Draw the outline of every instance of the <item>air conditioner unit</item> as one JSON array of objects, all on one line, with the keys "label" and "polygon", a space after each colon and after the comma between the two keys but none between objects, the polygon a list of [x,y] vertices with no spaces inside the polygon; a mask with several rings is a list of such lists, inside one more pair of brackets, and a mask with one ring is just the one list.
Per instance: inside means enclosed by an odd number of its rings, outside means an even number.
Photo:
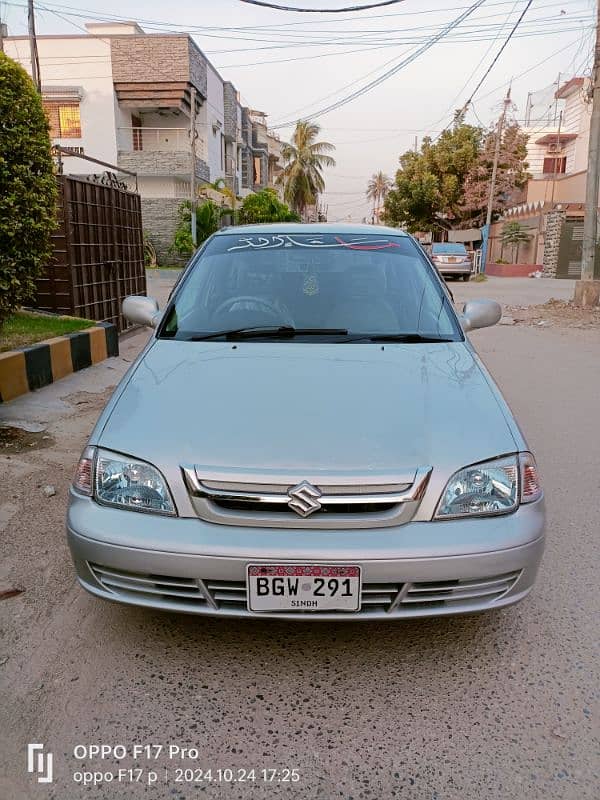
[{"label": "air conditioner unit", "polygon": [[548,153],[558,153],[562,152],[562,146],[559,144],[555,142],[556,143],[552,143],[548,144],[546,149]]}]

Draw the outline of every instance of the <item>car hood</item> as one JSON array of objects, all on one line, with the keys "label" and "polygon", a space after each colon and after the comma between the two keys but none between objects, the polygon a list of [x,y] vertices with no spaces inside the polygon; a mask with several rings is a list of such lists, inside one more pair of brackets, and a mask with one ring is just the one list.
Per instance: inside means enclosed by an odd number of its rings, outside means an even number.
[{"label": "car hood", "polygon": [[450,473],[465,465],[517,449],[499,397],[467,344],[461,342],[426,344],[336,344],[280,342],[192,342],[157,340],[147,351],[99,425],[95,444],[144,459],[170,473],[184,463],[204,465],[215,478],[221,474],[246,474],[267,482],[270,475],[317,481],[321,475],[403,476],[426,464]]}]

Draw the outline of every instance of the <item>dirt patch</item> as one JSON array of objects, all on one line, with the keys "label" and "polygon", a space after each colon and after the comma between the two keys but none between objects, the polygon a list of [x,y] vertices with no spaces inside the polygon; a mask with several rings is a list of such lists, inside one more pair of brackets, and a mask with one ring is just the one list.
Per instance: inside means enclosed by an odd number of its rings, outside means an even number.
[{"label": "dirt patch", "polygon": [[544,304],[529,306],[504,306],[504,316],[516,324],[529,325],[542,327],[547,326],[575,328],[600,328],[600,308],[586,309],[576,306],[570,301],[559,300],[552,298]]},{"label": "dirt patch", "polygon": [[0,454],[20,453],[32,450],[37,450],[49,448],[55,444],[55,439],[44,431],[36,432],[27,431],[17,427],[4,426],[0,426]]}]

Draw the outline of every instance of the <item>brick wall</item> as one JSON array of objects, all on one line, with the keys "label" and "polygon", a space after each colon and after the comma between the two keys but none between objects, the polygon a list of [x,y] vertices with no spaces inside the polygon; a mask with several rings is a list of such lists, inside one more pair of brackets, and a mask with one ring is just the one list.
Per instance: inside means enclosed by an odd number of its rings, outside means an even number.
[{"label": "brick wall", "polygon": [[555,277],[557,272],[560,243],[562,227],[566,217],[566,211],[562,210],[552,210],[546,216],[545,234],[544,241],[543,270],[544,277]]}]

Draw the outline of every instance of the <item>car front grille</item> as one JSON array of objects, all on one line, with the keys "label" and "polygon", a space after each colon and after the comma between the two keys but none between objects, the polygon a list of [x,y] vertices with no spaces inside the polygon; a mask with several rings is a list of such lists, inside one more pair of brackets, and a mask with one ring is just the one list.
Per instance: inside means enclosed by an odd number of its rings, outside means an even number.
[{"label": "car front grille", "polygon": [[182,466],[182,471],[194,507],[198,516],[208,522],[238,526],[339,529],[381,527],[404,524],[412,518],[427,486],[433,468],[424,466],[406,471],[406,481],[400,480],[405,475],[396,475],[394,482],[375,482],[375,475],[366,475],[351,483],[344,483],[332,476],[320,478],[314,485],[305,480],[274,483],[216,479],[205,466]]},{"label": "car front grille", "polygon": [[[390,616],[408,617],[451,610],[458,611],[492,604],[510,591],[520,575],[520,571],[483,578],[411,583],[393,582],[363,582],[361,593],[361,610],[357,612],[336,612],[340,617],[347,616],[366,617],[384,613]],[[209,611],[216,613],[243,615],[248,613],[245,581],[201,579],[129,572],[88,562],[89,569],[100,585],[118,599],[144,605],[156,605],[166,609],[185,611]],[[320,612],[285,612],[290,616],[306,615],[318,617]]]}]

